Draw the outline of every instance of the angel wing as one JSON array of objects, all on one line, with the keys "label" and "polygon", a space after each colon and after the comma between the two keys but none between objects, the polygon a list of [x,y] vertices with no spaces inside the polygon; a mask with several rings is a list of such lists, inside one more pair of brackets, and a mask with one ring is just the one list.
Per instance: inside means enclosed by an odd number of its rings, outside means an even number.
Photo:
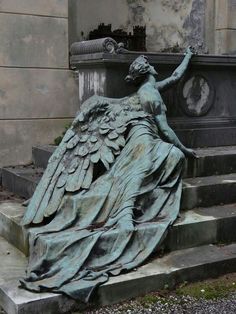
[{"label": "angel wing", "polygon": [[126,143],[125,134],[129,124],[147,115],[141,109],[138,97],[135,95],[121,99],[114,99],[97,96],[90,97],[82,106],[81,110],[66,133],[62,141],[49,160],[48,165],[41,180],[40,181],[30,202],[22,221],[23,226],[32,223],[38,224],[42,222],[44,217],[48,217],[58,210],[64,195],[68,192],[72,193],[89,189],[94,179],[94,170],[100,160],[107,171],[112,165]]}]

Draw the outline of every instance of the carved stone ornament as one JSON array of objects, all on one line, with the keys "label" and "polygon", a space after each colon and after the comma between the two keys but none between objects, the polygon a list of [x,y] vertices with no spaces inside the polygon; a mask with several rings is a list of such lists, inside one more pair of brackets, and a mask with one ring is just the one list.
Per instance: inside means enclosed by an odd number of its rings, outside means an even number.
[{"label": "carved stone ornament", "polygon": [[70,51],[71,55],[79,55],[97,53],[102,53],[100,52],[109,53],[118,53],[122,52],[127,51],[127,50],[123,48],[123,44],[122,43],[118,43],[113,39],[109,37],[104,38],[85,41],[84,41],[72,43]]},{"label": "carved stone ornament", "polygon": [[210,83],[204,76],[199,74],[199,75],[192,76],[185,80],[183,84],[179,87],[180,105],[185,114],[192,117],[198,117],[206,115],[211,108],[214,102],[214,87]]}]

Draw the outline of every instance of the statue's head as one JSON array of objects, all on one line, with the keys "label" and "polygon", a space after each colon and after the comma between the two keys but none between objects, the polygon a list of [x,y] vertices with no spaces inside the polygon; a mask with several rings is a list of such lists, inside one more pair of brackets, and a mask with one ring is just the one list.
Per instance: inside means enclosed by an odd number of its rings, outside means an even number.
[{"label": "statue's head", "polygon": [[157,73],[153,66],[150,65],[146,56],[142,55],[141,55],[133,61],[129,68],[129,73],[126,77],[125,80],[129,82],[132,82],[137,83],[142,81],[148,74],[157,75]]}]

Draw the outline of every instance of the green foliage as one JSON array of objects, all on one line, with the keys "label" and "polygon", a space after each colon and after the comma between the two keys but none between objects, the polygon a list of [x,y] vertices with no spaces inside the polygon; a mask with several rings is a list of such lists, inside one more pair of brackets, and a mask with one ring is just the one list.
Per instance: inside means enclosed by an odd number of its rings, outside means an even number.
[{"label": "green foliage", "polygon": [[154,304],[161,300],[161,297],[157,294],[151,293],[137,299],[138,303],[139,303],[144,307],[148,307],[152,304]]},{"label": "green foliage", "polygon": [[54,139],[54,144],[57,146],[60,144],[66,132],[71,126],[71,124],[66,124],[64,129],[61,135]]},{"label": "green foliage", "polygon": [[199,282],[191,284],[182,285],[178,287],[175,291],[177,295],[188,295],[197,299],[203,298],[206,299],[212,299],[223,298],[225,297],[232,292],[236,292],[236,285],[234,281],[230,280],[220,280],[216,281],[211,281]]}]

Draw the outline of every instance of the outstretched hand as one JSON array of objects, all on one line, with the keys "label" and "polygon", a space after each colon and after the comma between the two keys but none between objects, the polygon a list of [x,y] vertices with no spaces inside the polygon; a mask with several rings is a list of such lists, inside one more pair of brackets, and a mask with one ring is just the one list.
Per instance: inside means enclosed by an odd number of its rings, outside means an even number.
[{"label": "outstretched hand", "polygon": [[192,56],[197,54],[197,53],[193,47],[192,46],[188,46],[188,48],[186,50],[185,54],[188,55]]},{"label": "outstretched hand", "polygon": [[184,152],[187,157],[194,158],[198,158],[198,156],[195,150],[186,148],[186,150]]}]

